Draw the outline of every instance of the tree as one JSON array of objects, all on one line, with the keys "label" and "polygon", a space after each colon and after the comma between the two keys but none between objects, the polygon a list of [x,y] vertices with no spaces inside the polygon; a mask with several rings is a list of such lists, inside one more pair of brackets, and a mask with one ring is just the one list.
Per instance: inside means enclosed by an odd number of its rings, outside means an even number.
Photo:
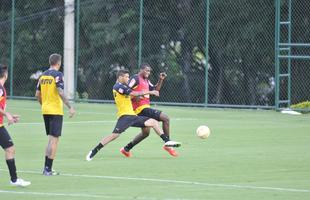
[{"label": "tree", "polygon": [[96,1],[91,4],[83,5],[81,12],[80,49],[79,78],[78,89],[79,93],[87,93],[89,98],[96,99],[113,99],[111,89],[115,81],[115,70],[122,66],[123,66],[132,70],[137,66],[137,47],[138,23],[138,3],[130,3],[113,0],[114,1]]},{"label": "tree", "polygon": [[220,103],[254,105],[258,105],[257,92],[256,87],[258,74],[266,74],[273,75],[273,57],[274,51],[273,47],[274,23],[274,9],[272,1],[264,0],[256,1],[242,0],[236,1],[212,1],[211,7],[210,28],[210,58],[212,69],[210,85],[211,89],[215,89],[214,96],[211,101],[218,104]]},{"label": "tree", "polygon": [[[273,92],[269,82],[274,77],[274,2],[269,0],[211,0],[210,11],[209,64],[209,103],[215,104],[272,105]],[[152,65],[154,74],[164,71],[168,71],[168,79],[162,89],[160,101],[179,102],[204,103],[205,62],[205,17],[206,11],[205,0],[182,0],[170,1],[160,0],[156,1],[144,0],[143,27],[143,62],[148,62]],[[78,68],[77,91],[86,98],[112,100],[111,89],[115,80],[114,72],[121,67],[129,68],[133,72],[138,71],[137,62],[139,19],[139,1],[95,0],[81,0],[80,33],[80,56]],[[30,1],[16,0],[16,20],[14,62],[14,95],[27,96],[32,96],[36,81],[29,81],[30,75],[48,65],[48,56],[52,53],[57,52],[61,53],[63,49],[63,1],[55,0],[36,0]],[[293,41],[309,42],[310,24],[309,1],[293,1]],[[10,29],[11,1],[0,1],[0,34],[1,62],[9,63],[10,54]],[[294,102],[309,98],[307,91],[307,86],[310,75],[309,69],[305,67],[308,63],[304,61],[294,61],[292,70],[292,93]],[[293,49],[293,53],[304,54],[310,54],[307,49]],[[282,10],[287,10],[287,4],[282,1]],[[267,90],[269,98],[261,98],[266,95]],[[157,76],[153,76],[153,82],[157,80]]]}]

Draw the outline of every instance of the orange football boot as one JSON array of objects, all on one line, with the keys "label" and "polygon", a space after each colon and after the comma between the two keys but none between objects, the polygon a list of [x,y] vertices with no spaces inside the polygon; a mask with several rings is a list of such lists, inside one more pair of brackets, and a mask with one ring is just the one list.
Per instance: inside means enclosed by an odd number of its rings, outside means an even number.
[{"label": "orange football boot", "polygon": [[132,155],[130,151],[126,151],[123,146],[120,150],[121,153],[126,157],[131,157]]},{"label": "orange football boot", "polygon": [[167,151],[171,156],[177,157],[178,155],[178,154],[175,149],[171,147],[163,146],[163,149]]}]

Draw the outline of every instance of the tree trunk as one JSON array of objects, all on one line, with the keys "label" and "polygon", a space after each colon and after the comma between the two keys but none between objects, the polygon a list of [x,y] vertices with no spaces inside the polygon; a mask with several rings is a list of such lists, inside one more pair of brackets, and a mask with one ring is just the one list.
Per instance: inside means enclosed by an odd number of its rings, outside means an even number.
[{"label": "tree trunk", "polygon": [[184,89],[185,101],[187,102],[191,102],[191,94],[190,85],[189,76],[191,64],[191,54],[189,50],[188,49],[184,49],[182,59],[181,61],[182,65],[182,70],[184,79],[184,83],[183,87]]},{"label": "tree trunk", "polygon": [[242,98],[241,103],[242,101],[244,105],[256,105],[256,83],[255,78],[256,78],[255,74],[255,70],[250,70],[252,69],[254,69],[250,66],[245,63],[247,62],[242,59],[243,60],[242,64],[242,68],[241,68],[244,75],[244,78],[242,86]]},{"label": "tree trunk", "polygon": [[184,97],[186,102],[191,102],[191,95],[190,82],[189,77],[191,72],[192,54],[193,45],[192,37],[191,37],[193,33],[190,26],[193,19],[193,1],[191,0],[181,0],[179,3],[180,13],[180,17],[183,22],[183,24],[180,28],[178,32],[179,32],[180,36],[179,40],[181,41],[182,49],[181,53],[181,57],[179,61],[181,68],[182,66],[182,71],[184,79],[184,83],[183,87],[184,93]]},{"label": "tree trunk", "polygon": [[[215,75],[219,75],[216,77],[219,77],[217,86],[216,93],[214,100],[214,101],[216,104],[220,104],[222,99],[223,94],[224,78],[224,67],[221,67],[225,65],[219,65],[218,70],[218,74]],[[220,63],[222,62],[217,62]],[[219,60],[218,58],[217,60]]]}]

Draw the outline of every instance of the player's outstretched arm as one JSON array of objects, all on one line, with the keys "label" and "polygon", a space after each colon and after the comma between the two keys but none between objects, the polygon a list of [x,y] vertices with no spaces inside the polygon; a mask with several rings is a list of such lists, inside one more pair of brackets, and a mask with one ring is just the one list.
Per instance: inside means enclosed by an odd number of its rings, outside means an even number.
[{"label": "player's outstretched arm", "polygon": [[151,91],[133,91],[129,94],[132,96],[136,96],[134,97],[146,95],[151,94],[149,95],[159,96],[159,91],[155,90]]},{"label": "player's outstretched arm", "polygon": [[74,116],[75,112],[74,108],[72,108],[74,107],[70,105],[69,101],[65,95],[63,89],[61,88],[57,88],[58,90],[58,92],[64,104],[68,107],[69,111],[69,116],[70,118]]},{"label": "player's outstretched arm", "polygon": [[155,90],[160,91],[161,88],[164,80],[167,76],[168,75],[164,72],[163,72],[161,73],[160,73],[158,82],[155,86]]}]

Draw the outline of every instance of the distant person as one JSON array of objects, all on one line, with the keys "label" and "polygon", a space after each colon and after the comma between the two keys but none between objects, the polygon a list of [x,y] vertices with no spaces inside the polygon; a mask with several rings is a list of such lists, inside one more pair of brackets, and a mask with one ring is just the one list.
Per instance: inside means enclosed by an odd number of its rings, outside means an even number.
[{"label": "distant person", "polygon": [[140,127],[143,132],[148,130],[151,126],[154,130],[161,138],[164,142],[164,146],[171,147],[177,147],[181,145],[179,142],[171,141],[163,132],[159,126],[159,122],[154,119],[149,118],[144,116],[137,116],[133,110],[131,99],[131,96],[135,96],[152,95],[158,96],[159,94],[157,90],[149,91],[145,91],[135,92],[130,89],[127,84],[129,79],[129,72],[126,70],[119,70],[117,73],[117,81],[113,88],[113,94],[118,112],[117,111],[118,120],[114,129],[111,134],[103,138],[97,146],[95,147],[87,154],[86,159],[88,161],[92,160],[93,158],[98,152],[101,149],[106,145],[120,136],[120,134],[130,127]]},{"label": "distant person", "polygon": [[62,56],[58,54],[51,54],[49,60],[50,68],[41,75],[38,82],[37,86],[36,95],[37,99],[41,105],[41,107],[45,125],[46,133],[48,136],[48,143],[46,148],[45,157],[45,161],[44,165],[43,174],[47,176],[57,175],[60,174],[52,169],[53,163],[56,153],[60,136],[62,132],[63,118],[63,103],[68,107],[69,111],[69,117],[71,118],[75,114],[75,110],[70,104],[67,98],[64,93],[64,87],[63,74],[59,70],[61,66],[61,62]]},{"label": "distant person", "polygon": [[20,186],[24,187],[29,185],[32,183],[31,182],[23,180],[23,179],[17,177],[16,167],[15,162],[15,148],[12,140],[8,132],[4,126],[3,119],[4,115],[6,117],[8,121],[8,125],[10,125],[18,122],[19,120],[19,116],[17,115],[13,115],[8,112],[5,111],[6,105],[6,96],[7,98],[6,91],[4,85],[8,77],[8,70],[7,66],[0,64],[0,146],[4,149],[5,153],[5,159],[8,167],[11,180],[10,179],[10,184],[16,186]]},{"label": "distant person", "polygon": [[[162,122],[162,126],[165,136],[170,139],[170,129],[169,124],[170,121],[168,115],[159,110],[151,108],[150,103],[150,95],[144,95],[142,96],[132,96],[132,100],[133,108],[135,112],[138,116],[143,116],[155,119]],[[166,73],[160,73],[158,82],[155,86],[149,81],[149,77],[151,72],[151,67],[148,63],[143,63],[140,67],[140,72],[130,78],[128,85],[133,91],[137,92],[146,91],[144,92],[155,90],[160,91],[163,82],[166,77]],[[144,131],[139,134],[130,142],[124,147],[120,149],[120,152],[127,157],[131,157],[131,153],[130,150],[136,145],[149,136],[149,131]],[[179,155],[173,147],[162,146],[167,152],[171,155],[175,157]]]}]

